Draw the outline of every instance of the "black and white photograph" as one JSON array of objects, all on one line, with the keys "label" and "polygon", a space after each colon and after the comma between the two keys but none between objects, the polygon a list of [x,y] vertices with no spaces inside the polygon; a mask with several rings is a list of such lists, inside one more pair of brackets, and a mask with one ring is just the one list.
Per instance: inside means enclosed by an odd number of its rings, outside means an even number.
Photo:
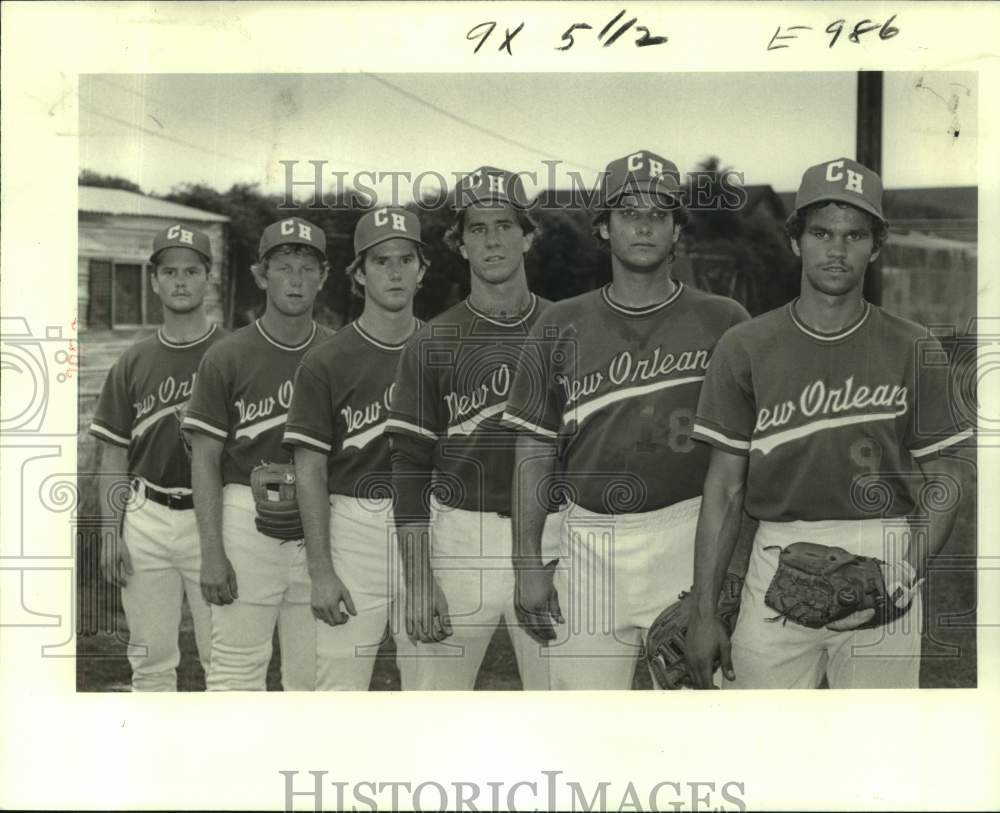
[{"label": "black and white photograph", "polygon": [[[80,540],[80,618],[122,605],[77,646],[117,658],[78,658],[78,690],[575,689],[976,687],[974,355],[964,340],[976,315],[978,88],[975,73],[843,72],[837,73],[635,75],[87,76],[80,79],[80,517],[100,516],[99,545]],[[635,99],[659,94],[672,103],[648,114],[646,142],[619,129]],[[281,268],[296,284],[275,291],[266,272],[274,255],[308,258]],[[744,124],[736,131],[710,123],[713,108]],[[250,173],[280,154],[270,178]],[[705,123],[674,134],[674,119]],[[697,603],[724,590],[724,606]]]},{"label": "black and white photograph", "polygon": [[[770,6],[572,3],[50,5],[68,51],[30,88],[4,63],[4,149],[3,322],[4,706],[19,729],[31,712],[17,708],[26,679],[51,699],[42,730],[72,718],[72,749],[99,752],[119,777],[75,790],[8,785],[2,805],[238,809],[963,809],[1000,803],[992,783],[998,652],[991,482],[995,405],[990,269],[997,260],[996,70],[984,51],[956,49],[959,34],[987,43],[999,19],[986,5],[777,4]],[[42,18],[15,2],[4,7],[5,46],[13,23],[36,35]],[[828,760],[865,764],[828,792],[815,790]],[[22,192],[33,214],[11,214]]]}]

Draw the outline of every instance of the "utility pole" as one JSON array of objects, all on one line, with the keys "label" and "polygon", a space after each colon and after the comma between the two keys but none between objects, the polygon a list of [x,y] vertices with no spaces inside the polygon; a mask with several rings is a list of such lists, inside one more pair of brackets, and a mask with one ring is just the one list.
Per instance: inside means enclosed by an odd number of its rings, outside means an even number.
[{"label": "utility pole", "polygon": [[[857,75],[856,152],[856,161],[882,175],[883,85],[883,73],[879,71],[859,71]],[[881,260],[876,260],[870,265],[865,278],[864,293],[866,299],[876,305],[881,305],[882,293]]]}]

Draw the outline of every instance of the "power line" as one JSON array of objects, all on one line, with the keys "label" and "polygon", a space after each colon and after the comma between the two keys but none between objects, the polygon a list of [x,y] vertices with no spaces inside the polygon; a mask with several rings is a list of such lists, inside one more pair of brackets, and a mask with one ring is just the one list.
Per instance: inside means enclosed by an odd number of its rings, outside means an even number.
[{"label": "power line", "polygon": [[[160,99],[153,98],[141,91],[119,84],[99,75],[93,75],[91,78],[119,91],[127,93],[155,106],[164,107],[182,116],[190,117],[190,111],[185,111],[172,104],[165,103]],[[220,123],[217,116],[213,123],[217,128],[228,132],[236,136],[247,136],[266,145],[274,147],[272,141]],[[208,154],[221,155],[210,150],[174,137],[168,137],[154,130],[140,128],[144,132],[163,137],[171,141],[204,151],[208,151]],[[257,162],[252,162],[247,159],[235,159],[257,168],[261,165]],[[163,124],[151,114],[145,114],[151,118],[163,129]]]},{"label": "power line", "polygon": [[[91,78],[119,91],[127,93],[147,102],[170,109],[175,113],[187,117],[191,117],[191,111],[183,109],[174,104],[165,102],[161,99],[151,97],[142,91],[119,84],[99,75],[92,75]],[[274,141],[263,136],[254,135],[251,129],[239,129],[219,123],[217,118],[215,122],[217,127],[239,136],[246,136],[272,147]]]},{"label": "power line", "polygon": [[[410,100],[464,126],[519,149],[553,160],[597,173],[602,171],[594,167],[574,161],[566,161],[559,156],[542,149],[503,135],[473,122],[438,105],[375,74],[361,74],[366,77],[377,82]],[[233,159],[258,168],[258,163],[225,155],[169,135],[125,121],[89,108],[97,115],[156,137],[212,155]],[[114,82],[102,76],[94,75],[92,78],[119,91],[128,93],[145,101],[160,105],[165,105],[161,100],[153,99],[143,92]],[[262,143],[273,145],[273,141],[250,130],[239,130],[220,124],[221,128],[237,135],[245,136]],[[339,156],[335,163],[358,168],[369,169],[368,165],[359,163]],[[165,106],[177,112],[177,108],[169,104]]]},{"label": "power line", "polygon": [[[144,101],[170,108],[176,113],[189,116],[191,111],[183,111],[175,105],[166,103],[159,99],[153,98],[141,91],[118,84],[98,75],[91,77],[110,87],[137,97]],[[251,139],[273,148],[275,144],[274,140],[265,136],[256,134],[253,128],[239,129],[222,124],[216,119],[216,126],[237,136],[247,137]],[[370,170],[370,165],[349,160],[338,156],[334,163],[340,165],[361,169]]]},{"label": "power line", "polygon": [[261,168],[259,162],[252,161],[229,154],[222,153],[157,131],[125,120],[100,111],[81,102],[80,107],[90,113],[99,117],[145,134],[216,157],[239,162],[258,169]]},{"label": "power line", "polygon": [[387,87],[401,95],[445,117],[488,136],[523,150],[554,160],[594,172],[602,172],[598,168],[572,161],[565,161],[561,157],[498,133],[493,130],[480,126],[460,116],[392,83],[378,75],[366,73],[362,75]]}]

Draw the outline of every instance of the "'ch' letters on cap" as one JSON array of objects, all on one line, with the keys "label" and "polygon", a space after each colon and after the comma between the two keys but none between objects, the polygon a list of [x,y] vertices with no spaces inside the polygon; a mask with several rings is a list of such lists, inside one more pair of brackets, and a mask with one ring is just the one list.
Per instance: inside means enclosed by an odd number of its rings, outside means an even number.
[{"label": "'ch' letters on cap", "polygon": [[836,182],[842,179],[846,178],[844,189],[856,192],[860,194],[864,194],[863,183],[863,175],[850,169],[845,169],[843,160],[830,162],[827,166],[826,175],[826,180],[832,182]]},{"label": "'ch' letters on cap", "polygon": [[390,213],[387,209],[379,209],[374,214],[374,221],[375,225],[380,227],[391,224],[391,229],[406,233],[407,230],[404,216],[397,212]]},{"label": "'ch' letters on cap", "polygon": [[882,209],[883,188],[882,181],[878,173],[854,160],[842,157],[811,166],[804,172],[795,200],[795,207],[789,218],[789,222],[795,217],[796,213],[811,205],[825,201],[846,203],[874,215],[884,224],[887,222]]}]

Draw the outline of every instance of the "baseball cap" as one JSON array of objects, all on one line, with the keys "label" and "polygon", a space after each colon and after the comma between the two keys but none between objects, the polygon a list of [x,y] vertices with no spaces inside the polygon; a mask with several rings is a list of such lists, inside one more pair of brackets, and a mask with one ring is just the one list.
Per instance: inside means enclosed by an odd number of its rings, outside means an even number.
[{"label": "baseball cap", "polygon": [[456,187],[454,209],[460,210],[477,203],[496,203],[507,204],[519,208],[527,208],[528,200],[520,176],[507,170],[489,166],[483,166],[462,177]]},{"label": "baseball cap", "polygon": [[157,254],[168,248],[178,247],[192,249],[204,257],[208,263],[212,264],[212,255],[209,237],[202,232],[178,223],[160,231],[154,236],[153,247],[149,262],[155,266]]},{"label": "baseball cap", "polygon": [[638,191],[649,192],[669,198],[674,203],[681,203],[680,174],[676,164],[649,150],[640,150],[627,156],[611,161],[606,167],[603,181],[605,193],[603,197],[605,209],[614,206],[624,194]]},{"label": "baseball cap", "polygon": [[354,234],[354,250],[356,255],[373,246],[390,239],[397,238],[408,239],[422,246],[420,221],[414,213],[399,207],[383,207],[367,213],[358,221]]},{"label": "baseball cap", "polygon": [[837,201],[847,203],[873,215],[883,222],[887,222],[882,210],[883,187],[881,178],[877,173],[857,162],[847,158],[840,158],[810,167],[804,172],[795,200],[795,210],[789,219],[806,206],[822,201]]},{"label": "baseball cap", "polygon": [[293,244],[309,246],[314,248],[326,259],[326,236],[321,228],[307,221],[297,217],[291,217],[273,223],[266,227],[260,238],[259,249],[259,256],[262,257],[276,247],[287,244]]}]

